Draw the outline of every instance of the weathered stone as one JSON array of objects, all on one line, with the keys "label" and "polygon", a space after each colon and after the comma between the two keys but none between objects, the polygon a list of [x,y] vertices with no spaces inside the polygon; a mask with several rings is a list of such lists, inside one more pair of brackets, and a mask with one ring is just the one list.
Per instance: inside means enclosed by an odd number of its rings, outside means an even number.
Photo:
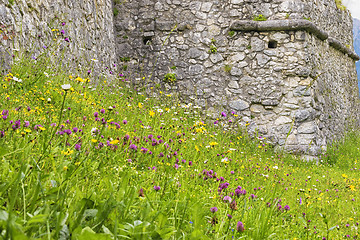
[{"label": "weathered stone", "polygon": [[275,120],[275,125],[281,125],[285,124],[292,123],[292,119],[289,118],[284,116],[282,116],[280,117]]},{"label": "weathered stone", "polygon": [[297,138],[295,134],[290,134],[286,139],[286,144],[291,145],[297,145],[298,143]]},{"label": "weathered stone", "polygon": [[274,99],[267,99],[262,101],[262,105],[267,106],[277,106],[279,103],[279,101]]},{"label": "weathered stone", "polygon": [[201,56],[202,55],[202,51],[197,48],[190,48],[188,53],[188,57],[191,58],[195,59]]},{"label": "weathered stone", "polygon": [[296,110],[295,116],[295,120],[298,122],[302,122],[306,120],[310,117],[310,112],[307,110],[298,110],[297,112]]},{"label": "weathered stone", "polygon": [[241,69],[240,69],[236,67],[232,67],[230,71],[230,74],[233,76],[241,76],[242,74],[242,73]]},{"label": "weathered stone", "polygon": [[201,7],[201,11],[206,12],[210,12],[211,8],[213,4],[214,3],[208,2],[204,2]]},{"label": "weathered stone", "polygon": [[189,69],[189,73],[190,75],[194,75],[201,74],[202,73],[204,69],[203,66],[199,65],[192,65],[194,66],[190,66]]},{"label": "weathered stone", "polygon": [[262,40],[256,37],[252,37],[254,38],[251,38],[251,49],[254,51],[263,51],[265,48],[265,42]]},{"label": "weathered stone", "polygon": [[215,64],[216,63],[217,63],[224,60],[221,54],[217,53],[213,54],[210,54],[210,61]]},{"label": "weathered stone", "polygon": [[306,86],[301,86],[297,87],[294,91],[294,96],[300,97],[303,96],[309,96],[311,95],[310,88]]},{"label": "weathered stone", "polygon": [[230,58],[232,62],[236,62],[244,60],[246,55],[244,54],[246,53],[241,52],[239,53],[238,53],[234,55]]},{"label": "weathered stone", "polygon": [[270,61],[271,58],[263,54],[260,54],[260,53],[256,55],[257,63],[260,64],[258,65],[262,67],[263,66]]},{"label": "weathered stone", "polygon": [[248,108],[249,108],[249,103],[240,99],[239,100],[231,101],[229,104],[230,108],[234,109],[238,111],[242,111]]},{"label": "weathered stone", "polygon": [[228,86],[229,88],[238,89],[239,87],[239,83],[238,85],[237,81],[230,81],[229,85]]},{"label": "weathered stone", "polygon": [[250,108],[250,111],[256,113],[260,113],[264,111],[264,107],[262,105],[256,104],[252,104]]},{"label": "weathered stone", "polygon": [[298,127],[298,133],[303,134],[311,134],[316,132],[316,127],[315,123],[311,122],[307,122],[302,124]]}]

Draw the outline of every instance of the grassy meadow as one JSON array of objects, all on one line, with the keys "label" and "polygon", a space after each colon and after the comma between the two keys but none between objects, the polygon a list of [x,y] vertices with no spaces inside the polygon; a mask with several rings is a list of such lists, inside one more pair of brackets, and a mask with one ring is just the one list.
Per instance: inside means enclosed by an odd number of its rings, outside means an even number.
[{"label": "grassy meadow", "polygon": [[217,120],[206,119],[197,105],[180,103],[175,95],[152,88],[153,95],[149,96],[143,90],[132,87],[130,76],[113,72],[113,79],[102,78],[96,81],[91,72],[72,76],[69,70],[51,64],[46,57],[15,61],[10,71],[0,76],[0,239],[237,239],[358,239],[360,216],[359,134],[355,132],[348,133],[344,140],[331,146],[320,158],[318,162],[304,162],[298,157],[274,151],[263,136],[252,138],[246,135],[246,129],[223,127],[235,124],[240,117],[236,112],[220,112]]}]

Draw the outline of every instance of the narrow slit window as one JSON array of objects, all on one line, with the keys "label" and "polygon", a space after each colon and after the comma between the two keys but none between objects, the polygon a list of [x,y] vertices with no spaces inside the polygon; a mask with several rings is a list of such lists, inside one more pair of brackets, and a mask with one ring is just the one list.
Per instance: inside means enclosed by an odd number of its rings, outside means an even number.
[{"label": "narrow slit window", "polygon": [[273,49],[277,48],[278,43],[276,42],[278,41],[270,40],[268,44],[268,48]]},{"label": "narrow slit window", "polygon": [[150,37],[146,36],[148,37],[143,37],[143,41],[144,45],[150,45],[152,42],[152,37]]}]

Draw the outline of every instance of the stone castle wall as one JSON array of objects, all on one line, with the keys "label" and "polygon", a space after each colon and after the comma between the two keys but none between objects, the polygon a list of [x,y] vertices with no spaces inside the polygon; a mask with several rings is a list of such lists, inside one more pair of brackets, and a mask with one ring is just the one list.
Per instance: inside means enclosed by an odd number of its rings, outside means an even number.
[{"label": "stone castle wall", "polygon": [[[90,66],[97,68],[98,72],[103,70],[105,66],[111,66],[115,61],[115,47],[113,25],[113,21],[112,0],[39,0],[35,1],[15,0],[12,4],[7,0],[0,0],[0,27],[1,25],[4,33],[0,33],[0,50],[3,67],[9,64],[12,54],[19,49],[26,50],[30,57],[36,58],[44,51],[44,47],[49,47],[54,44],[53,38],[58,32],[60,39],[58,49],[59,56],[63,53],[62,49],[65,49],[63,63],[71,64],[73,69],[81,69]],[[99,61],[95,63],[90,60],[95,59]],[[8,33],[6,34],[4,30],[5,26]],[[65,38],[69,38],[69,42],[65,41]],[[64,33],[59,32],[64,29]],[[7,36],[12,36],[9,40]],[[66,23],[64,26],[60,23]]]},{"label": "stone castle wall", "polygon": [[[159,84],[169,91],[178,92],[185,101],[193,101],[198,105],[208,109],[210,114],[224,110],[234,111],[242,117],[240,124],[249,123],[248,130],[266,137],[277,146],[291,151],[315,155],[330,141],[341,134],[350,122],[358,124],[358,100],[355,65],[358,56],[353,52],[352,27],[352,20],[348,11],[339,10],[333,0],[228,0],[221,1],[164,0],[130,0],[115,6],[121,12],[115,19],[114,25],[116,40],[118,61],[124,61],[128,57],[132,61],[123,63],[133,74],[138,73],[138,85]],[[177,79],[175,84],[164,83],[163,78],[168,73],[176,73]],[[261,14],[266,17],[268,21],[260,22],[252,21],[254,17]]]},{"label": "stone castle wall", "polygon": [[[276,146],[292,151],[312,155],[318,154],[325,145],[343,132],[350,123],[359,127],[359,99],[356,78],[355,61],[360,58],[353,52],[352,21],[350,14],[337,8],[334,0],[197,0],[126,0],[116,4],[109,0],[40,0],[34,1],[16,0],[11,5],[8,0],[0,0],[0,23],[13,31],[14,39],[0,39],[0,56],[3,66],[11,62],[11,54],[18,49],[26,49],[35,59],[42,51],[44,46],[51,45],[55,28],[61,39],[59,49],[65,49],[64,62],[69,64],[75,69],[82,69],[94,65],[100,72],[116,62],[133,80],[135,84],[148,87],[156,84],[169,91],[178,93],[183,101],[190,101],[203,108],[212,117],[224,110],[237,112],[240,126],[246,124],[250,133],[263,136]],[[176,83],[164,83],[164,76],[168,73],[176,73]],[[268,21],[252,21],[261,14],[266,17]],[[61,22],[67,23],[62,27]]]}]

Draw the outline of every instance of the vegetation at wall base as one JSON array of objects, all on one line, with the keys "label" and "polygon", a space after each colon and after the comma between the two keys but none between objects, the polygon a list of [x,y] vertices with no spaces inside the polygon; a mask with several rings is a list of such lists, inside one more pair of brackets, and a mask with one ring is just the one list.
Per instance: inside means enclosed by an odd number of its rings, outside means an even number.
[{"label": "vegetation at wall base", "polygon": [[126,75],[113,72],[113,78],[97,80],[89,73],[83,76],[70,75],[63,67],[50,65],[51,61],[23,58],[15,62],[10,71],[1,77],[0,106],[0,239],[227,239],[329,239],[358,238],[359,208],[360,194],[359,190],[360,176],[358,165],[360,153],[359,133],[349,133],[342,142],[335,144],[315,162],[303,162],[300,157],[275,152],[264,137],[249,138],[245,130],[235,125],[239,117],[237,112],[221,112],[216,120],[207,120],[199,113],[203,110],[192,103],[182,104],[173,94],[151,89],[149,96],[145,90],[131,87],[131,82]]}]

